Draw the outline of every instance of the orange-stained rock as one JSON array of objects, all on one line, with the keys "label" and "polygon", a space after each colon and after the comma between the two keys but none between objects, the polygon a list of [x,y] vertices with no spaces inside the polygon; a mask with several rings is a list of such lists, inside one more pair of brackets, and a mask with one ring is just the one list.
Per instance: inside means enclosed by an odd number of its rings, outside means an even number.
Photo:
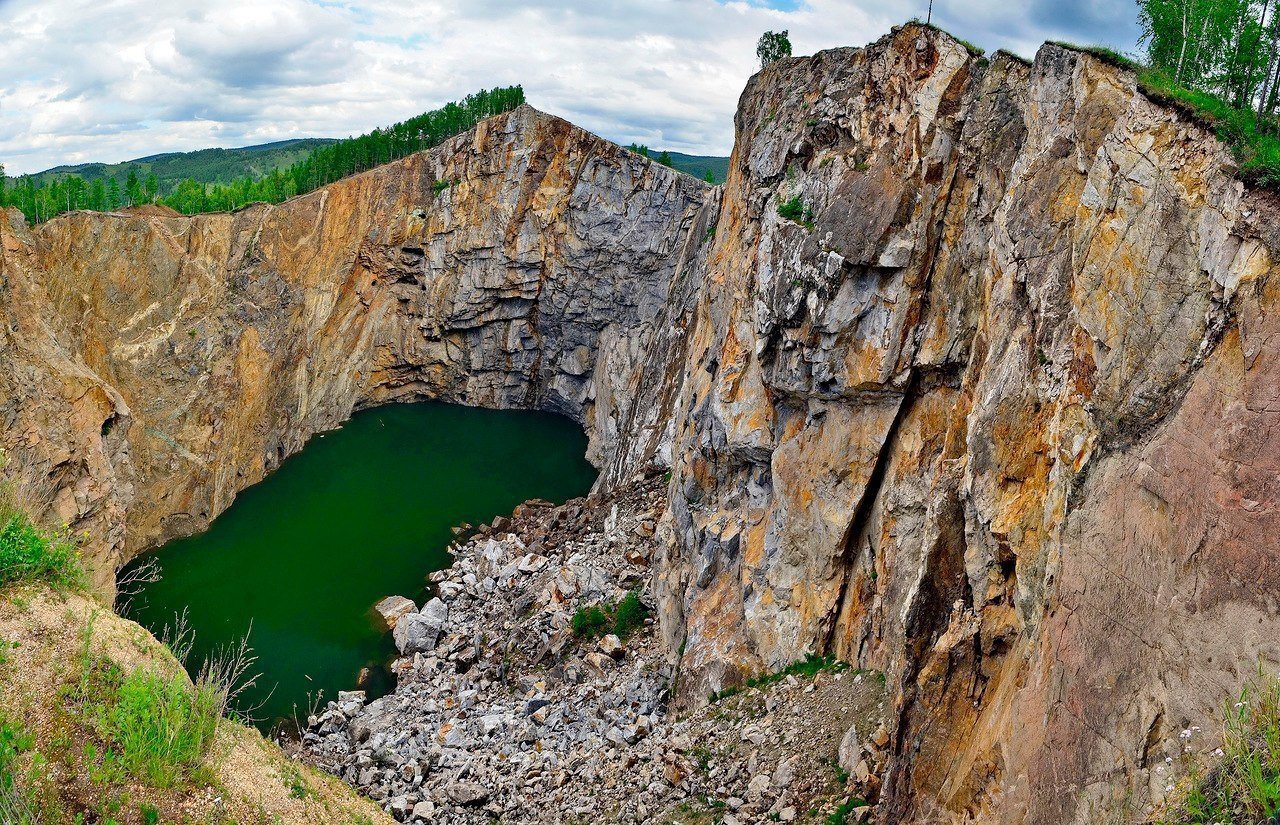
[{"label": "orange-stained rock", "polygon": [[355,407],[419,397],[560,411],[584,423],[606,488],[653,466],[670,468],[669,508],[657,527],[655,600],[686,703],[816,650],[887,672],[892,703],[881,821],[1091,822],[1160,800],[1183,727],[1216,730],[1215,715],[1258,662],[1280,662],[1280,209],[1275,196],[1242,187],[1229,151],[1201,126],[1142,96],[1130,74],[1085,54],[1047,44],[1030,65],[1002,52],[986,62],[946,35],[912,24],[869,46],[777,61],[752,79],[742,97],[728,182],[713,190],[525,107],[442,146],[279,205],[195,218],[74,213],[29,230],[12,214],[0,220],[0,440],[21,490],[49,516],[88,530],[104,580],[124,557],[202,526],[317,431],[339,424]]}]

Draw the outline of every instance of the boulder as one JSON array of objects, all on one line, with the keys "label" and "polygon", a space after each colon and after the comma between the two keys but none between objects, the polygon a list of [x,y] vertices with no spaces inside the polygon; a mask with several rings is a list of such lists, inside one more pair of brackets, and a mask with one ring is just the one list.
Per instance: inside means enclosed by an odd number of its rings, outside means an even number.
[{"label": "boulder", "polygon": [[856,726],[850,726],[842,738],[838,748],[837,760],[840,767],[846,774],[852,775],[862,755],[863,747],[857,733]]},{"label": "boulder", "polygon": [[461,805],[476,805],[481,804],[488,799],[489,793],[488,789],[476,782],[464,781],[455,781],[445,787],[445,794],[455,802]]},{"label": "boulder", "polygon": [[398,649],[404,656],[417,652],[429,652],[434,650],[448,615],[447,605],[438,598],[434,598],[418,613],[412,613],[400,618],[393,630],[393,636]]},{"label": "boulder", "polygon": [[394,630],[397,623],[403,616],[416,612],[417,606],[413,601],[405,597],[397,595],[392,595],[381,600],[373,608],[380,618],[383,625],[389,630]]},{"label": "boulder", "polygon": [[613,634],[606,634],[600,641],[598,647],[602,653],[613,658],[619,658],[625,653],[625,647],[617,635]]}]

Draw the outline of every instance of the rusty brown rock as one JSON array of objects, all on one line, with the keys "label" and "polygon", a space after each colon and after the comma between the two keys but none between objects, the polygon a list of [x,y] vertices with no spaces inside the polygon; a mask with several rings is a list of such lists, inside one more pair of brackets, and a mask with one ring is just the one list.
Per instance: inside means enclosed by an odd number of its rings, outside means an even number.
[{"label": "rusty brown rock", "polygon": [[1,221],[0,438],[19,486],[51,516],[89,531],[104,575],[133,553],[206,525],[239,491],[357,407],[419,397],[560,411],[584,423],[604,491],[641,473],[670,469],[669,506],[654,535],[658,614],[688,702],[817,650],[887,672],[893,704],[878,815],[888,821],[1091,822],[1164,793],[1155,770],[1190,723],[1205,729],[1257,660],[1280,661],[1280,273],[1280,204],[1234,179],[1232,155],[1203,127],[1143,96],[1130,74],[1085,54],[1046,44],[1031,65],[999,52],[988,63],[945,35],[913,24],[862,50],[840,49],[771,64],[743,92],[728,182],[712,191],[526,107],[438,148],[283,204],[203,217],[68,215],[31,230],[11,215]]}]

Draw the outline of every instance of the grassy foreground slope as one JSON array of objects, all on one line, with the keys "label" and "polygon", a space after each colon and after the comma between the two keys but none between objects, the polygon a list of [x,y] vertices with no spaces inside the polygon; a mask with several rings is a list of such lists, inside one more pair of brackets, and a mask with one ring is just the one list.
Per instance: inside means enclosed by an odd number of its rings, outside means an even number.
[{"label": "grassy foreground slope", "polygon": [[376,807],[338,780],[292,760],[252,728],[215,715],[201,731],[199,702],[186,701],[196,690],[173,654],[143,627],[123,619],[88,596],[74,591],[58,592],[44,585],[23,584],[0,591],[0,820],[5,822],[56,823],[82,821],[128,823],[180,822],[223,823],[381,823],[391,821]]},{"label": "grassy foreground slope", "polygon": [[[293,761],[256,731],[224,717],[236,690],[251,674],[252,659],[243,646],[207,662],[193,682],[172,650],[139,625],[120,617],[84,591],[87,581],[74,536],[35,525],[7,486],[0,482],[0,823],[7,825],[53,825],[57,823],[301,823],[389,823],[380,810],[339,781]],[[189,652],[190,639],[175,616],[174,649]]]}]

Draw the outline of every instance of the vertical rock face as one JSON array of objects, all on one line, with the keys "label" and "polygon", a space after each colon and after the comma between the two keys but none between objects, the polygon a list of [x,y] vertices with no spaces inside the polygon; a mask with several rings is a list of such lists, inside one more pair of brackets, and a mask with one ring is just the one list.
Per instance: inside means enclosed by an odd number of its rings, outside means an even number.
[{"label": "vertical rock face", "polygon": [[1089,56],[1048,44],[1031,65],[1001,53],[988,63],[942,33],[911,25],[862,50],[842,49],[773,64],[742,95],[729,181],[714,191],[525,107],[438,148],[283,204],[191,219],[72,214],[31,230],[5,217],[0,295],[0,438],[21,488],[59,518],[91,530],[102,570],[169,537],[199,529],[315,432],[338,424],[356,407],[415,397],[558,410],[585,424],[606,487],[654,463],[672,470],[657,597],[686,702],[817,649],[889,673],[896,720],[883,806],[889,821],[1093,822],[1125,803],[1158,799],[1166,784],[1156,771],[1187,725],[1208,723],[1258,659],[1280,661],[1280,286],[1280,209],[1271,195],[1242,189],[1227,151],[1202,127],[1144,98],[1128,74]]},{"label": "vertical rock face", "polygon": [[4,311],[15,319],[2,332],[10,366],[0,372],[0,441],[29,495],[56,519],[89,531],[101,578],[138,551],[203,528],[245,487],[259,480],[318,431],[335,427],[359,407],[421,396],[496,407],[535,407],[565,414],[588,426],[594,460],[608,461],[618,376],[639,356],[639,338],[665,304],[677,245],[708,187],[524,106],[440,147],[351,178],[278,206],[255,205],[232,214],[169,218],[76,213],[28,231],[14,212],[2,219]]},{"label": "vertical rock face", "polygon": [[948,38],[913,25],[861,51],[840,50],[775,64],[751,81],[741,101],[736,148],[712,240],[685,261],[698,288],[683,297],[679,380],[673,407],[673,474],[662,602],[672,645],[684,644],[682,682],[693,697],[816,649],[887,671],[897,686],[896,754],[886,783],[885,821],[977,817],[989,821],[1091,822],[1130,799],[1140,804],[1165,790],[1155,767],[1179,749],[1177,731],[1212,718],[1258,657],[1280,660],[1275,594],[1280,533],[1274,339],[1277,213],[1272,197],[1242,191],[1227,151],[1201,128],[1138,94],[1131,76],[1089,56],[1049,45],[1030,66],[1006,54],[982,61]]}]

